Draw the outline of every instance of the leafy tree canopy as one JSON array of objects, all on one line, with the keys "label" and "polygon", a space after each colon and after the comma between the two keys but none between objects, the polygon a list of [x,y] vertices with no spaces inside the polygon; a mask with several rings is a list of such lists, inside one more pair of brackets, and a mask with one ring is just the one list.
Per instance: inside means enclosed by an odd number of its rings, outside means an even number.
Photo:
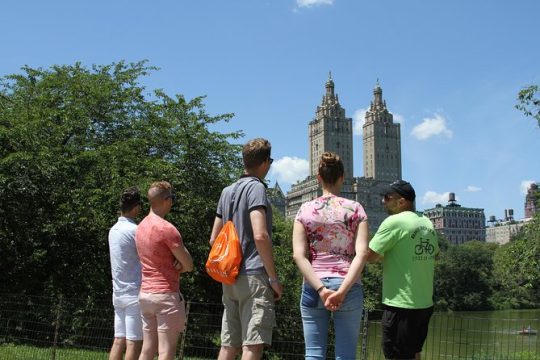
[{"label": "leafy tree canopy", "polygon": [[516,308],[535,308],[540,306],[540,214],[537,214],[532,222],[524,226],[523,230],[509,243],[502,246],[496,251],[494,258],[494,276],[499,282],[498,302],[503,309],[507,307]]},{"label": "leafy tree canopy", "polygon": [[514,106],[519,110],[523,112],[526,116],[530,116],[538,121],[538,125],[540,128],[540,104],[539,89],[540,89],[538,85],[532,85],[521,90],[518,94],[518,104]]},{"label": "leafy tree canopy", "polygon": [[23,68],[22,73],[6,76],[0,80],[0,252],[4,256],[0,264],[2,291],[73,296],[103,297],[110,293],[110,275],[107,234],[117,215],[119,194],[125,187],[137,185],[144,194],[150,183],[157,180],[169,180],[176,189],[178,200],[169,218],[180,230],[187,247],[191,251],[198,269],[181,281],[195,299],[207,298],[206,293],[215,293],[210,286],[201,287],[206,276],[200,272],[208,250],[208,239],[215,211],[215,205],[222,189],[236,177],[241,168],[238,145],[229,143],[241,137],[241,132],[219,133],[211,130],[212,124],[231,120],[232,114],[211,116],[206,113],[202,96],[187,101],[182,95],[169,96],[162,91],[147,93],[139,81],[156,69],[143,62],[131,63],[121,62],[88,68],[80,64],[57,66],[46,69]]},{"label": "leafy tree canopy", "polygon": [[493,291],[493,255],[498,245],[485,243],[476,241],[473,241],[458,245],[450,245],[446,251],[441,253],[440,257],[436,264],[435,283],[435,294],[437,307],[442,308],[449,308],[453,310],[484,310],[492,308],[490,301]]}]

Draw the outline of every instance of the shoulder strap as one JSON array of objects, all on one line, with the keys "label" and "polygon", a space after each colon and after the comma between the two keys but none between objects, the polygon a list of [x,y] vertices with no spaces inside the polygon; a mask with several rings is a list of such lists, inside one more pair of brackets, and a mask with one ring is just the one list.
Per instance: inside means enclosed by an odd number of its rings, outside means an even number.
[{"label": "shoulder strap", "polygon": [[237,181],[233,190],[231,198],[229,205],[229,215],[228,220],[232,220],[235,210],[236,212],[237,206],[235,204],[236,193],[240,184],[240,181]]},{"label": "shoulder strap", "polygon": [[242,194],[250,182],[255,181],[259,181],[252,178],[250,180],[244,181],[244,183],[241,189],[239,194],[237,194],[238,188],[240,185],[240,181],[237,181],[233,190],[230,203],[229,206],[229,215],[228,220],[232,220],[233,216],[237,209],[242,196]]}]

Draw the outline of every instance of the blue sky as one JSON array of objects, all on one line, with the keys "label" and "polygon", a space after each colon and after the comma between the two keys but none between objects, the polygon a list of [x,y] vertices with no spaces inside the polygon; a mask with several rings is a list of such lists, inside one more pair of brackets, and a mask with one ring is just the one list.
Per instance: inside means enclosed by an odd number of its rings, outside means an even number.
[{"label": "blue sky", "polygon": [[[412,182],[418,193],[418,209],[430,208],[437,202],[446,203],[446,193],[454,191],[463,206],[484,208],[486,216],[502,217],[506,207],[515,209],[516,218],[522,218],[524,202],[523,183],[540,180],[540,168],[537,156],[540,152],[540,130],[532,119],[526,118],[514,108],[518,91],[523,87],[540,81],[539,25],[540,3],[536,0],[520,1],[420,1],[416,0],[374,1],[329,0],[145,1],[22,1],[7,1],[2,4],[0,75],[19,72],[21,66],[43,67],[80,61],[87,65],[146,59],[162,69],[143,81],[149,89],[163,88],[169,94],[181,93],[188,98],[206,94],[207,111],[212,114],[236,113],[233,120],[217,130],[243,130],[247,139],[262,136],[272,141],[275,161],[269,179],[280,183],[285,190],[307,174],[308,146],[307,127],[324,92],[324,85],[330,70],[342,105],[360,130],[363,113],[372,99],[372,91],[378,77],[389,109],[402,124],[402,153],[403,177]],[[362,137],[358,132],[354,137],[354,176],[362,176]]]}]

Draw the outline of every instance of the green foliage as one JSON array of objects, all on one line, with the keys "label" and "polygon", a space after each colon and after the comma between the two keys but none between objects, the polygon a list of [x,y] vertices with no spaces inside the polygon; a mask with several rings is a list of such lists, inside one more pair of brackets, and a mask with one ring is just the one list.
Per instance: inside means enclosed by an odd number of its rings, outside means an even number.
[{"label": "green foliage", "polygon": [[500,247],[496,252],[494,258],[494,277],[498,280],[499,284],[497,296],[497,302],[501,308],[534,308],[540,306],[540,214],[537,214],[532,222],[524,226],[522,230],[511,242]]},{"label": "green foliage", "polygon": [[444,253],[445,252],[449,249],[450,245],[449,241],[448,240],[444,234],[440,232],[437,232],[438,242],[440,253]]},{"label": "green foliage", "polygon": [[435,293],[436,307],[440,309],[465,310],[486,310],[492,307],[490,301],[493,291],[493,255],[498,245],[474,241],[458,245],[450,245],[447,251],[441,254],[436,264],[435,275]]},{"label": "green foliage", "polygon": [[116,220],[118,199],[122,189],[137,184],[143,193],[154,180],[169,180],[175,187],[179,199],[169,218],[180,230],[187,247],[192,252],[197,270],[182,280],[183,289],[190,298],[208,300],[207,294],[216,292],[199,285],[207,282],[201,271],[208,249],[208,240],[218,198],[223,187],[231,182],[240,169],[239,147],[228,142],[242,135],[238,132],[223,134],[208,130],[213,123],[231,120],[232,114],[210,116],[205,111],[202,96],[187,102],[181,94],[171,98],[159,90],[147,98],[139,79],[155,69],[142,62],[131,64],[121,63],[87,68],[79,64],[53,67],[45,70],[25,67],[22,73],[4,77],[0,83],[0,251],[5,256],[0,264],[2,291],[84,297],[104,297],[110,294],[110,273],[107,240],[108,229]]},{"label": "green foliage", "polygon": [[292,240],[293,220],[288,219],[275,208],[273,210],[273,219],[272,234],[275,265],[279,276],[283,283],[284,287],[284,293],[279,305],[298,307],[300,296],[302,280],[302,276],[293,260]]},{"label": "green foliage", "polygon": [[540,99],[538,96],[539,89],[540,89],[538,85],[532,85],[521,90],[518,94],[518,104],[515,105],[515,108],[523,112],[526,116],[530,116],[538,121],[538,125],[540,128]]},{"label": "green foliage", "polygon": [[378,262],[366,264],[362,276],[362,283],[364,291],[364,307],[369,311],[382,308],[382,289],[383,267],[382,262]]}]

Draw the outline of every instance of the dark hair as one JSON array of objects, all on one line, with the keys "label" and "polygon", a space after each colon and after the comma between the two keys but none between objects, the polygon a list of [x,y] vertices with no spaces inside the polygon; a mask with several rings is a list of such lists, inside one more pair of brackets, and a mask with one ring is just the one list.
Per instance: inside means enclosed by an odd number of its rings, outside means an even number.
[{"label": "dark hair", "polygon": [[137,187],[131,187],[124,190],[121,196],[120,201],[120,207],[122,214],[130,211],[138,205],[142,204],[141,196]]},{"label": "dark hair", "polygon": [[338,155],[334,153],[330,152],[324,152],[322,155],[319,163],[318,172],[319,175],[326,184],[335,184],[340,177],[344,175],[344,166],[342,161]]},{"label": "dark hair", "polygon": [[247,142],[243,147],[242,153],[243,157],[243,162],[245,169],[254,169],[265,161],[270,158],[271,152],[271,145],[269,141],[265,139],[261,138],[257,138]]}]

